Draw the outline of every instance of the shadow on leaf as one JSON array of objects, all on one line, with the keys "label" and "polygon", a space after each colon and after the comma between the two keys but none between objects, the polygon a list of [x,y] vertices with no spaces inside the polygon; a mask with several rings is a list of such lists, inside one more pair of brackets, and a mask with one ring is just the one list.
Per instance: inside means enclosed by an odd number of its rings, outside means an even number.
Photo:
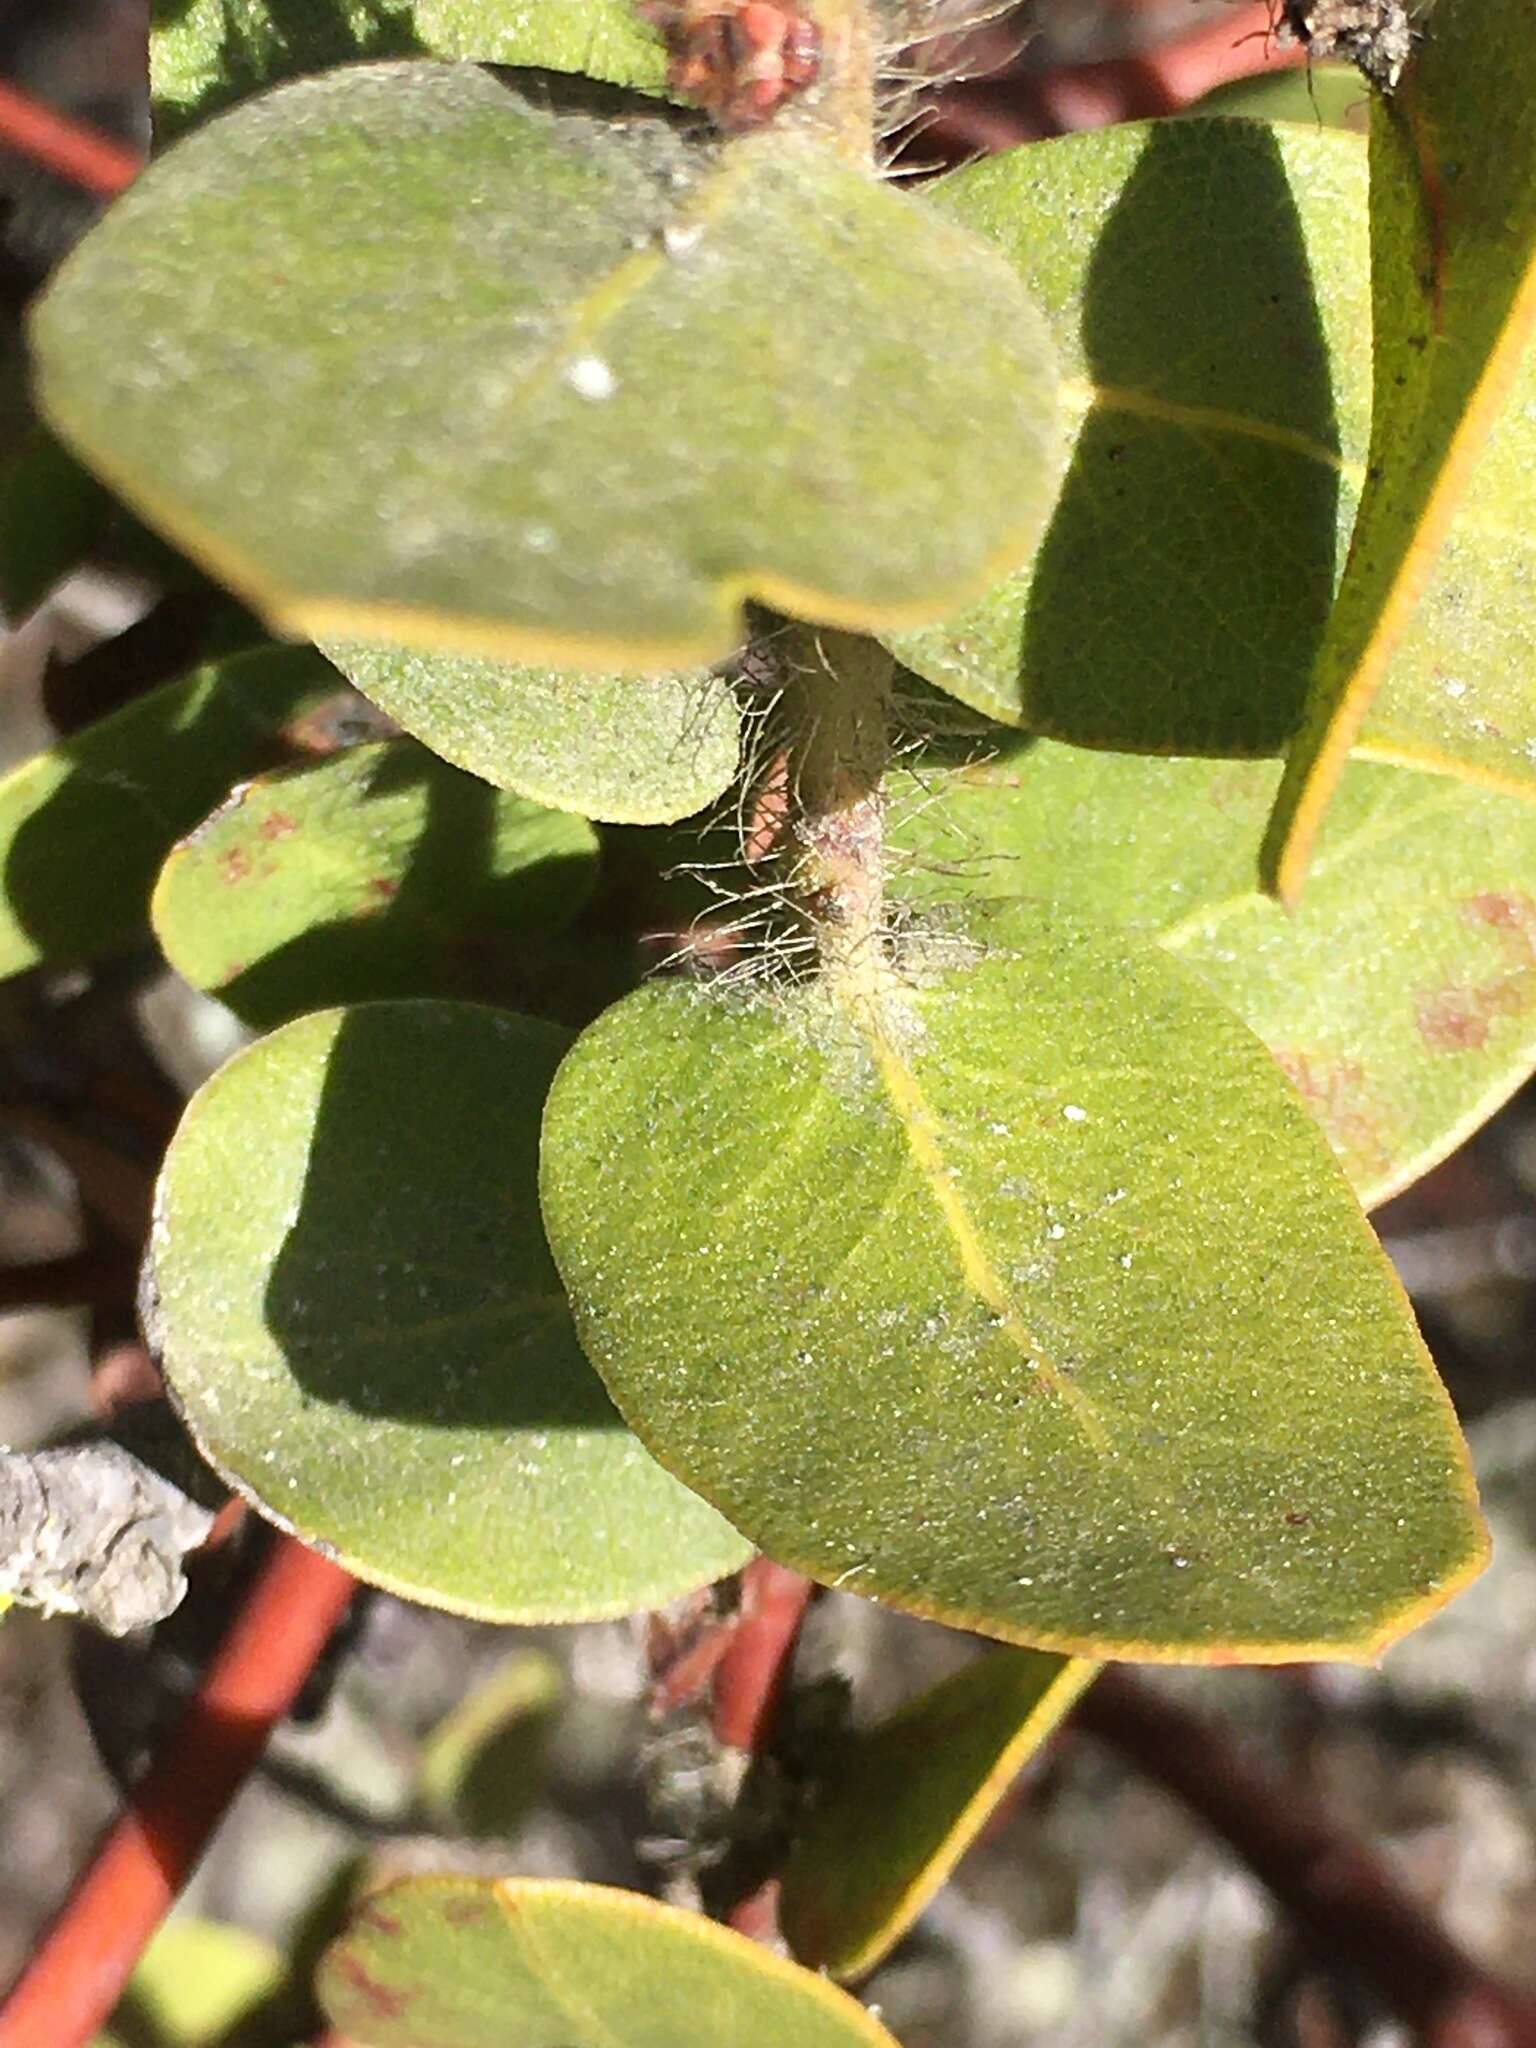
[{"label": "shadow on leaf", "polygon": [[[582,977],[571,992],[563,985],[558,930],[577,913],[592,889],[591,859],[553,855],[507,871],[497,859],[498,792],[482,781],[449,768],[413,742],[401,740],[374,750],[366,785],[357,795],[354,828],[366,828],[368,804],[418,790],[424,805],[423,827],[403,863],[384,856],[362,904],[350,915],[326,918],[286,937],[216,986],[219,997],[248,1022],[263,1029],[320,1006],[369,1000],[433,996],[485,1000],[546,1014],[565,997],[583,1018],[587,1010]],[[282,897],[302,899],[306,886],[325,891],[327,852],[323,830],[314,856],[317,872],[308,885],[302,868],[305,825],[299,824],[300,862],[269,877],[239,843],[231,848],[219,868],[230,889],[275,887]],[[259,824],[248,834],[254,848],[262,833]],[[204,897],[202,918],[217,914]]]},{"label": "shadow on leaf", "polygon": [[569,1039],[556,1025],[445,1002],[359,1006],[346,1015],[333,1042],[312,1137],[300,1206],[268,1280],[263,1320],[306,1396],[367,1416],[494,1432],[622,1429],[622,1423],[576,1343],[564,1294],[545,1241],[538,1199],[538,1156],[543,1100]]}]

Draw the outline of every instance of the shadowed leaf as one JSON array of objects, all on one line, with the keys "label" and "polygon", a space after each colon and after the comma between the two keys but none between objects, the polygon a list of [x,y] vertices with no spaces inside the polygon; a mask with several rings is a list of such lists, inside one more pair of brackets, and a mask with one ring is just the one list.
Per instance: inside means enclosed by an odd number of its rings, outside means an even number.
[{"label": "shadowed leaf", "polygon": [[545,1089],[568,1036],[552,1025],[465,1004],[378,1003],[301,1018],[234,1058],[193,1100],[170,1148],[159,1187],[153,1236],[154,1338],[181,1412],[210,1463],[277,1522],[330,1549],[358,1576],[430,1604],[501,1621],[582,1619],[654,1605],[739,1567],[750,1550],[718,1516],[660,1470],[623,1426],[578,1348],[539,1222],[535,1186],[538,1122]]},{"label": "shadowed leaf", "polygon": [[546,1754],[553,1723],[563,1702],[564,1686],[560,1665],[544,1651],[529,1649],[513,1653],[494,1674],[464,1697],[423,1743],[418,1781],[419,1792],[439,1825],[447,1830],[479,1836],[512,1834],[545,1786]]},{"label": "shadowed leaf", "polygon": [[153,879],[170,847],[225,797],[234,782],[281,759],[305,712],[347,690],[337,671],[308,649],[263,649],[211,662],[33,757],[0,779],[0,975],[16,973],[45,961],[77,962],[94,959],[131,944],[145,930]]},{"label": "shadowed leaf", "polygon": [[990,717],[1084,744],[1153,752],[1260,754],[1279,750],[1293,731],[1350,526],[1369,413],[1363,152],[1351,136],[1231,119],[1125,126],[1020,149],[952,173],[926,190],[929,203],[998,244],[1028,285],[1053,332],[1071,441],[1064,484],[1033,560],[968,609],[933,627],[885,638],[913,670]]},{"label": "shadowed leaf", "polygon": [[560,928],[576,915],[594,886],[597,837],[582,820],[508,796],[449,767],[410,740],[354,747],[331,759],[243,784],[223,807],[171,851],[155,889],[151,916],[169,962],[196,986],[216,994],[248,1022],[261,1027],[327,1004],[396,996],[491,995],[516,986],[520,942]]},{"label": "shadowed leaf", "polygon": [[576,814],[612,823],[655,824],[690,816],[721,795],[736,774],[740,720],[730,685],[707,672],[651,676],[605,676],[525,667],[397,649],[328,643],[325,651],[341,670],[398,722],[442,757],[499,787]]},{"label": "shadowed leaf", "polygon": [[157,131],[165,136],[271,84],[364,58],[427,56],[549,68],[655,94],[665,87],[666,57],[659,39],[646,28],[629,0],[153,0],[150,58]]},{"label": "shadowed leaf", "polygon": [[[1079,423],[1062,494],[1033,562],[942,627],[888,637],[911,667],[991,717],[1087,745],[1159,753],[1263,754],[1282,750],[1298,726],[1368,465],[1371,396],[1371,315],[1366,152],[1357,138],[1307,128],[1202,120],[1121,127],[1037,145],[974,165],[928,188],[934,202],[999,244],[1046,312],[1064,369],[1063,410]],[[1536,350],[1514,368],[1514,390],[1472,471],[1423,600],[1406,625],[1360,751],[1536,795],[1536,731],[1525,681],[1536,610],[1529,535],[1536,530]]]}]

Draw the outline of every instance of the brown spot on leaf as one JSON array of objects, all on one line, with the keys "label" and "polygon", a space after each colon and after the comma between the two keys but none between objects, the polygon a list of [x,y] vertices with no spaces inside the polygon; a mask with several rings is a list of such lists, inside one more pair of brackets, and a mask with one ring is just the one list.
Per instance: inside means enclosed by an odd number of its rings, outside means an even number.
[{"label": "brown spot on leaf", "polygon": [[251,863],[249,855],[244,848],[238,846],[229,849],[220,858],[220,868],[223,880],[228,884],[236,884],[248,878],[251,871]]},{"label": "brown spot on leaf", "polygon": [[360,1922],[389,1936],[398,1936],[403,1930],[403,1923],[394,1915],[375,1902],[370,1902],[365,1904],[357,1916]]},{"label": "brown spot on leaf", "polygon": [[1468,987],[1449,987],[1420,999],[1417,1010],[1417,1027],[1426,1044],[1436,1051],[1478,1050],[1485,1046],[1489,1035],[1489,1019],[1481,1004],[1481,991]]},{"label": "brown spot on leaf", "polygon": [[1474,921],[1511,935],[1514,948],[1524,957],[1536,961],[1536,901],[1521,893],[1488,892],[1466,899],[1462,905],[1463,913]]},{"label": "brown spot on leaf", "polygon": [[1318,1118],[1336,1151],[1372,1174],[1385,1173],[1392,1158],[1380,1127],[1379,1116],[1363,1066],[1357,1061],[1289,1047],[1275,1048],[1275,1058],[1290,1081]]},{"label": "brown spot on leaf", "polygon": [[1450,985],[1421,997],[1417,1009],[1418,1028],[1427,1045],[1438,1051],[1480,1050],[1487,1045],[1495,1019],[1521,1015],[1536,1006],[1536,900],[1517,892],[1485,892],[1464,900],[1460,906],[1463,917],[1495,934],[1505,962],[1499,972],[1479,983]]},{"label": "brown spot on leaf", "polygon": [[299,830],[298,821],[283,811],[273,811],[264,818],[258,829],[261,837],[268,840],[272,840],[287,836]]},{"label": "brown spot on leaf", "polygon": [[416,1994],[412,1990],[384,1985],[371,1975],[354,1954],[344,1950],[335,1957],[334,1966],[337,1972],[374,2014],[386,2018],[398,2017]]},{"label": "brown spot on leaf", "polygon": [[367,883],[370,894],[383,901],[392,900],[398,892],[399,885],[397,880],[385,877],[373,877]]}]

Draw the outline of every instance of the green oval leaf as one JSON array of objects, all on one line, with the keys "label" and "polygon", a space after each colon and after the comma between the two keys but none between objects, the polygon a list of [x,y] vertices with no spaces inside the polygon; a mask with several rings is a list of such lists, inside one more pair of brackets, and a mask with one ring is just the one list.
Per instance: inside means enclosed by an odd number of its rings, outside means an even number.
[{"label": "green oval leaf", "polygon": [[[1063,412],[1077,427],[1064,489],[1031,564],[940,627],[887,638],[912,668],[989,716],[1078,743],[1159,753],[1272,754],[1293,737],[1327,623],[1370,456],[1372,326],[1366,153],[1358,138],[1308,128],[1200,120],[1121,127],[1052,141],[978,163],[926,188],[934,203],[997,243],[1045,311],[1063,368]],[[1536,528],[1536,351],[1528,351],[1465,491],[1428,589],[1399,643],[1360,749],[1375,756],[1536,794],[1536,735],[1523,682],[1536,615],[1527,536]]]},{"label": "green oval leaf", "polygon": [[450,1833],[511,1836],[545,1787],[548,1741],[565,1692],[561,1666],[543,1650],[516,1651],[486,1680],[465,1696],[422,1744],[418,1791],[438,1827]]},{"label": "green oval leaf", "polygon": [[726,655],[741,639],[747,598],[826,623],[863,627],[929,619],[983,588],[1028,549],[1044,509],[1055,388],[1041,327],[1015,273],[983,244],[805,138],[767,134],[719,151],[689,143],[657,118],[603,125],[534,108],[480,69],[422,64],[345,70],[283,88],[204,127],[148,171],[64,264],[33,319],[41,405],[58,429],[133,503],[282,627],[308,636],[417,643],[485,656],[635,670],[675,669]]},{"label": "green oval leaf", "polygon": [[597,838],[585,821],[501,793],[447,766],[409,739],[356,746],[332,758],[241,785],[222,808],[171,851],[154,892],[154,930],[171,965],[196,986],[216,994],[247,1021],[261,1027],[326,1004],[410,995],[491,995],[516,985],[519,941],[563,927],[579,911],[594,885]]},{"label": "green oval leaf", "polygon": [[538,1219],[534,1178],[539,1115],[546,1086],[567,1039],[555,1026],[475,1006],[421,1002],[369,1005],[302,1018],[237,1056],[195,1096],[169,1150],[159,1186],[153,1235],[154,1339],[177,1403],[210,1463],[273,1520],[329,1550],[361,1578],[435,1605],[500,1621],[565,1620],[621,1613],[665,1600],[740,1567],[750,1549],[717,1515],[660,1470],[623,1426],[578,1349]]},{"label": "green oval leaf", "polygon": [[14,974],[43,961],[88,961],[132,943],[145,928],[153,879],[170,846],[226,795],[233,782],[281,758],[305,713],[345,689],[335,670],[310,650],[266,648],[209,663],[24,762],[0,780],[0,975]]},{"label": "green oval leaf", "polygon": [[977,1836],[1029,1758],[1051,1734],[1099,1667],[1029,1650],[1004,1649],[988,1654],[907,1704],[886,1720],[847,1739],[828,1760],[822,1796],[794,1845],[782,1875],[780,1922],[798,1960],[853,1979],[872,1970],[909,1929]]},{"label": "green oval leaf", "polygon": [[335,0],[154,0],[150,52],[157,131],[164,136],[279,81],[361,59],[428,55],[576,73],[611,84],[658,94],[665,86],[666,54],[629,0],[464,0],[371,0],[362,8]]},{"label": "green oval leaf", "polygon": [[547,1108],[541,1183],[546,1224],[587,1351],[644,1441],[770,1555],[827,1581],[1003,1638],[1083,1655],[1184,1659],[1372,1658],[1480,1568],[1484,1542],[1462,1444],[1400,1288],[1311,1120],[1258,1040],[1174,964],[1131,941],[1043,922],[996,954],[960,968],[920,955],[881,1019],[842,1011],[816,989],[754,1002],[659,985],[632,995],[582,1035],[563,1065]]},{"label": "green oval leaf", "polygon": [[893,889],[918,906],[964,900],[963,914],[979,933],[997,932],[998,901],[1016,898],[1026,922],[1046,904],[1153,936],[1196,972],[1265,1040],[1322,1125],[1361,1202],[1372,1207],[1411,1183],[1483,1122],[1536,1067],[1536,818],[1529,805],[1455,780],[1358,763],[1346,770],[1304,903],[1289,915],[1258,891],[1253,854],[1281,775],[1278,763],[1163,761],[1017,741],[997,756],[951,773],[892,780],[891,842],[900,855]]},{"label": "green oval leaf", "polygon": [[889,2033],[848,1994],[719,1924],[624,1890],[572,1882],[442,1877],[408,1879],[376,1893],[322,1963],[318,1983],[323,2006],[333,2023],[364,2048],[585,2048],[668,2048],[706,2038],[710,2048],[898,2048]]},{"label": "green oval leaf", "polygon": [[[1376,107],[1372,122],[1370,208],[1376,387],[1368,476],[1348,560],[1264,848],[1265,881],[1286,901],[1299,895],[1318,830],[1346,759],[1419,604],[1494,422],[1508,402],[1536,323],[1536,41],[1526,0],[1438,0],[1398,93]],[[1485,660],[1502,642],[1525,669],[1529,651],[1530,527],[1507,525],[1490,563],[1492,585],[1463,607],[1455,645],[1473,643]],[[1532,504],[1529,453],[1505,516]],[[1511,580],[1521,589],[1523,628],[1500,616]],[[1534,739],[1529,690],[1519,708],[1519,744]]]},{"label": "green oval leaf", "polygon": [[706,671],[652,676],[603,676],[532,668],[390,648],[327,642],[325,652],[341,671],[407,730],[446,759],[495,785],[545,804],[608,823],[665,824],[691,815],[718,798],[736,776],[741,719],[729,682]]},{"label": "green oval leaf", "polygon": [[1034,559],[965,612],[887,642],[919,674],[991,717],[1084,744],[1151,752],[1258,754],[1280,750],[1294,729],[1350,527],[1370,414],[1364,158],[1356,138],[1320,130],[1216,118],[1124,126],[1036,145],[968,165],[926,189],[930,203],[1000,246],[1039,302],[1056,342],[1072,446],[1065,481]]}]

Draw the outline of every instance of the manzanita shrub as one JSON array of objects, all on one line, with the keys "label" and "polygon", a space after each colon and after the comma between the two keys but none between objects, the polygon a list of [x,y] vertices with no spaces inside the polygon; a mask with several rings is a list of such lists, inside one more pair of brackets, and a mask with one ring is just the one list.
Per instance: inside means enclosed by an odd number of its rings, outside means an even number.
[{"label": "manzanita shrub", "polygon": [[[161,152],[64,262],[30,321],[37,520],[4,565],[20,604],[71,561],[100,485],[234,597],[205,659],[0,782],[0,967],[93,961],[153,930],[168,961],[257,1034],[190,1102],[160,1177],[144,1293],[146,1334],[202,1457],[257,1510],[375,1586],[499,1622],[582,1620],[652,1608],[737,1571],[751,1555],[1009,1644],[864,1739],[791,1850],[782,1920],[800,1962],[856,1975],[908,1924],[1008,1775],[1106,1660],[1372,1660],[1476,1574],[1486,1546],[1464,1443],[1366,1211],[1440,1160],[1536,1066],[1536,356],[1536,22],[1529,0],[1439,0],[1403,65],[1376,52],[1371,137],[1243,118],[1158,122],[1030,146],[903,190],[881,175],[882,65],[922,24],[879,1],[161,0],[151,50]],[[371,1903],[321,1973],[333,2023],[376,2048],[692,2040],[843,2045],[890,2039],[845,1993],[708,1922],[619,1892],[466,1878],[409,1882]]]}]

